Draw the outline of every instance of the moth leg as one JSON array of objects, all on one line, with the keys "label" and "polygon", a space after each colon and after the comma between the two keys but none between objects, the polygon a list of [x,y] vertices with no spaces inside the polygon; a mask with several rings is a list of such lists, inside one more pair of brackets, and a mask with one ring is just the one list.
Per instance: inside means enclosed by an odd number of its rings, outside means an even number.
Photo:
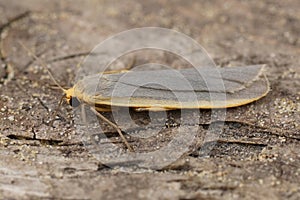
[{"label": "moth leg", "polygon": [[87,117],[86,119],[85,105],[83,104],[81,104],[81,112],[82,122],[83,120],[84,124],[87,124],[87,119],[86,121]]},{"label": "moth leg", "polygon": [[51,121],[49,122],[49,126],[51,126],[52,127],[56,116],[58,112],[58,111],[60,108],[62,104],[63,100],[65,96],[62,96],[57,107],[53,113],[52,113],[51,117]]},{"label": "moth leg", "polygon": [[101,114],[98,112],[97,111],[95,108],[91,107],[90,108],[92,112],[93,112],[100,118],[104,121],[106,122],[113,127],[114,127],[119,134],[121,138],[125,144],[129,151],[134,152],[133,148],[131,147],[126,139],[123,134],[120,128],[115,124],[109,120]]}]

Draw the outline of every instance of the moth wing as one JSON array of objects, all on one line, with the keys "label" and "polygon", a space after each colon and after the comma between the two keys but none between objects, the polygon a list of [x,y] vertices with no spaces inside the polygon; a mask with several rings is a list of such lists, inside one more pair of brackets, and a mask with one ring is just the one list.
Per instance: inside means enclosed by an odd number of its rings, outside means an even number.
[{"label": "moth wing", "polygon": [[156,70],[148,71],[131,71],[127,73],[115,74],[106,77],[106,79],[112,82],[117,82],[129,85],[131,85],[153,89],[159,89],[163,90],[167,88],[174,91],[178,91],[215,92],[234,92],[242,89],[249,85],[261,75],[264,67],[263,65],[250,65],[252,66],[238,67],[214,68],[203,68],[197,69],[193,68],[177,70],[171,70],[173,69],[154,71]]},{"label": "moth wing", "polygon": [[269,85],[267,79],[261,76],[263,65],[254,65],[251,66],[214,69],[208,68],[204,68],[198,71],[194,69],[185,69],[177,71],[171,70],[147,71],[135,71],[126,73],[102,75],[100,79],[98,76],[90,77],[80,84],[77,84],[77,88],[81,88],[81,93],[84,93],[87,101],[105,105],[141,108],[145,110],[157,110],[187,108],[219,108],[240,106],[254,101],[266,95],[269,90]]}]

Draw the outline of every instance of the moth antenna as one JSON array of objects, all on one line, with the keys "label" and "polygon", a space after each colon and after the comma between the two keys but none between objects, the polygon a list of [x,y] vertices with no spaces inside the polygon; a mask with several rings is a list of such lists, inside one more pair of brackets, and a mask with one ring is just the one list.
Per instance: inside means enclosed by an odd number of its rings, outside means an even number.
[{"label": "moth antenna", "polygon": [[65,93],[66,93],[67,89],[66,91],[56,80],[48,68],[47,64],[41,59],[36,55],[28,48],[20,41],[17,42],[32,56],[32,57],[39,62],[40,62],[40,63],[46,70],[53,82]]}]

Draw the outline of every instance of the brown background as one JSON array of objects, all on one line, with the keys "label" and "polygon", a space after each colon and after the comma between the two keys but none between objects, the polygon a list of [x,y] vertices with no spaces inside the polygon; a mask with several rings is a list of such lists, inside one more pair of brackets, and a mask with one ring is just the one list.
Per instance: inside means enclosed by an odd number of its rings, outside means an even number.
[{"label": "brown background", "polygon": [[[300,4],[298,0],[276,1],[240,1],[236,0],[222,1],[81,1],[37,1],[31,0],[23,1],[1,0],[0,5],[0,48],[1,52],[0,89],[0,199],[14,198],[97,199],[246,199],[300,199],[300,143],[299,118],[300,57]],[[180,31],[197,40],[209,53],[218,66],[227,66],[257,64],[267,64],[266,73],[272,89],[268,96],[252,104],[227,110],[227,116],[223,134],[207,158],[197,154],[197,148],[163,170],[135,170],[131,173],[122,172],[122,168],[112,169],[104,166],[86,151],[76,134],[72,120],[72,109],[65,104],[59,113],[60,119],[55,121],[54,128],[47,125],[53,111],[57,106],[61,93],[52,87],[52,83],[47,74],[16,41],[21,41],[38,55],[49,63],[56,79],[64,86],[70,87],[73,83],[77,64],[82,60],[81,54],[87,53],[97,44],[112,35],[128,29],[145,26],[155,26],[168,28]],[[144,150],[152,145],[145,143]],[[69,59],[64,58],[71,55],[76,55]]]}]

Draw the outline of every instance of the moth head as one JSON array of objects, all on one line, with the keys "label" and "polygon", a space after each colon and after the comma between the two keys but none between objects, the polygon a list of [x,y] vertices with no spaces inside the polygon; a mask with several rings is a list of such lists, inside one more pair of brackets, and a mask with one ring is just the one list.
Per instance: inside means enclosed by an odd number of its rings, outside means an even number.
[{"label": "moth head", "polygon": [[74,93],[74,89],[72,88],[69,89],[65,91],[66,99],[69,105],[71,105],[73,107],[77,107],[79,106],[81,102],[79,100],[75,95]]},{"label": "moth head", "polygon": [[71,96],[68,102],[70,106],[71,105],[73,107],[78,107],[80,104],[80,102],[78,98],[76,97]]}]

